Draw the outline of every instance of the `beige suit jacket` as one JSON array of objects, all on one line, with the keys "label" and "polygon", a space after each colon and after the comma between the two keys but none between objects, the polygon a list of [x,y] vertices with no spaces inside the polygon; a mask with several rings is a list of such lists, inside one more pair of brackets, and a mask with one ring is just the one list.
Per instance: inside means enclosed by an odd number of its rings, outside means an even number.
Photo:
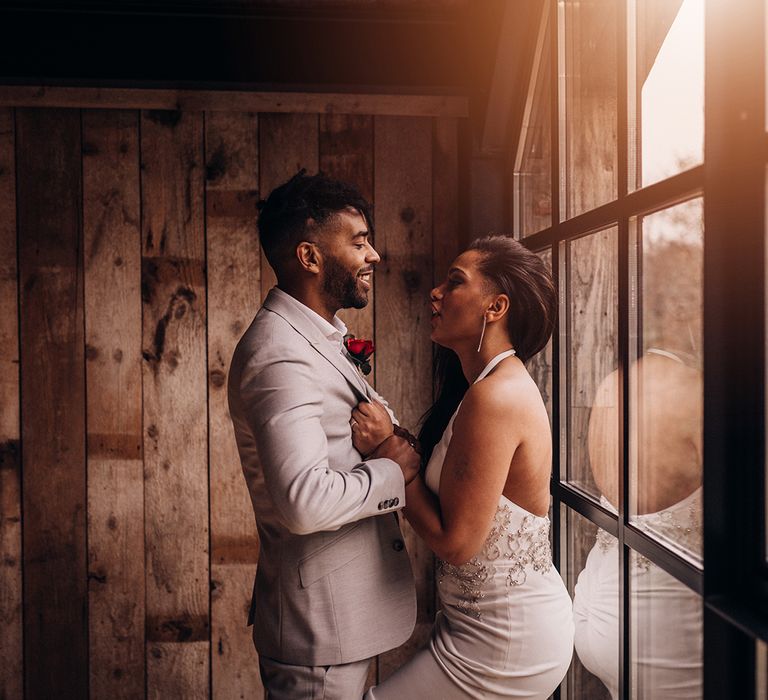
[{"label": "beige suit jacket", "polygon": [[308,315],[273,290],[236,347],[230,369],[228,390],[230,414],[260,536],[260,550],[251,614],[258,653],[284,663],[311,666],[342,664],[371,657],[401,644],[411,635],[416,614],[414,581],[395,512],[405,504],[403,475],[397,464],[388,459],[363,460],[352,444],[350,425],[351,410],[362,400],[378,396],[346,358],[336,351]]}]

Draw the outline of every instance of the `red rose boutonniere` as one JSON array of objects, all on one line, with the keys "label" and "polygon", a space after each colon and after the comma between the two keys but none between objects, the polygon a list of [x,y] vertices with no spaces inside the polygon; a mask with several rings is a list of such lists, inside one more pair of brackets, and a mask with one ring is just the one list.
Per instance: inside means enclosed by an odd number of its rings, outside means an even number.
[{"label": "red rose boutonniere", "polygon": [[369,360],[374,351],[374,345],[372,340],[356,338],[351,335],[344,336],[344,344],[349,355],[353,361],[365,375],[369,374],[371,370],[371,366]]}]

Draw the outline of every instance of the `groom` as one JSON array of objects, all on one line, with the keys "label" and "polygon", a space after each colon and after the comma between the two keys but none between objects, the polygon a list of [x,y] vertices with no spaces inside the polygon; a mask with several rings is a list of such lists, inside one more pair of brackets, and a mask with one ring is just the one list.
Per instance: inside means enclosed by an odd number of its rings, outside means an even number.
[{"label": "groom", "polygon": [[367,304],[373,268],[380,258],[371,243],[370,207],[354,187],[320,175],[308,176],[302,171],[272,192],[260,212],[258,227],[262,249],[278,279],[234,352],[229,377],[229,405],[242,465],[256,517],[261,545],[249,623],[254,622],[254,642],[268,699],[359,698],[362,694],[371,657],[404,643],[415,623],[415,590],[409,561],[394,511],[405,505],[404,484],[418,472],[419,458],[408,440],[393,434],[365,458],[354,449],[351,437],[351,411],[360,401],[382,400],[360,375],[342,344],[347,327],[334,315],[341,308],[362,308]]}]

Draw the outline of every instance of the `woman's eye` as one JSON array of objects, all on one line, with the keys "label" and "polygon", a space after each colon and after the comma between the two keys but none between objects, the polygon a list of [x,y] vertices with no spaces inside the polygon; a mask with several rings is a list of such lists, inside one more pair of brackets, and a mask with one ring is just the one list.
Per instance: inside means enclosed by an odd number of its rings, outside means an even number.
[{"label": "woman's eye", "polygon": [[453,279],[449,279],[447,282],[447,288],[450,289],[455,288],[460,282],[457,280]]}]

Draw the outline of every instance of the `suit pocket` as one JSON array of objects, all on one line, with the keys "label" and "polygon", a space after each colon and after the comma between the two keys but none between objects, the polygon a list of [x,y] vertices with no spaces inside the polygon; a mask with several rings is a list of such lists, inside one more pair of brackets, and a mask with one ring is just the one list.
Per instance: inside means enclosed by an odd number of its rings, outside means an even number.
[{"label": "suit pocket", "polygon": [[298,570],[301,587],[306,588],[332,572],[342,567],[364,552],[365,547],[358,531],[361,523],[357,523],[342,534],[324,545],[303,559],[299,561]]}]

